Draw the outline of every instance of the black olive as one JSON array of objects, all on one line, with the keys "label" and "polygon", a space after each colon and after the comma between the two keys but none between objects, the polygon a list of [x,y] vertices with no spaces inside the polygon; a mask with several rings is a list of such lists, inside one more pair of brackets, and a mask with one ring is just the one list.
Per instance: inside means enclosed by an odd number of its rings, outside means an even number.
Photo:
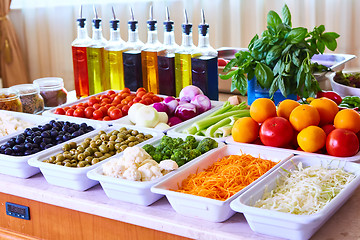
[{"label": "black olive", "polygon": [[82,130],[77,131],[73,132],[71,136],[75,138],[76,137],[80,136],[81,135],[80,132]]},{"label": "black olive", "polygon": [[21,149],[20,145],[16,145],[11,149],[16,153],[21,151]]},{"label": "black olive", "polygon": [[10,147],[14,146],[16,143],[15,141],[11,140],[10,139],[7,143],[11,146]]},{"label": "black olive", "polygon": [[71,139],[71,134],[70,136],[68,135],[64,135],[63,137],[63,141],[67,141]]},{"label": "black olive", "polygon": [[0,149],[1,151],[6,149],[7,147],[5,145],[5,144],[1,146]]},{"label": "black olive", "polygon": [[31,143],[25,143],[25,148],[27,149],[31,149],[33,146],[33,144]]},{"label": "black olive", "polygon": [[54,137],[58,136],[58,132],[56,130],[52,130],[50,133],[51,137]]},{"label": "black olive", "polygon": [[47,144],[43,142],[41,143],[40,144],[40,148],[43,149],[44,149],[46,145]]},{"label": "black olive", "polygon": [[50,138],[50,134],[46,131],[41,133],[41,137],[46,138]]},{"label": "black olive", "polygon": [[80,127],[85,128],[89,126],[85,123],[81,123],[80,126]]},{"label": "black olive", "polygon": [[68,133],[72,133],[75,132],[75,128],[71,127],[68,128]]},{"label": "black olive", "polygon": [[13,152],[14,151],[10,148],[6,148],[4,152],[6,155],[11,155]]},{"label": "black olive", "polygon": [[26,150],[24,153],[24,155],[31,155],[32,154],[32,150]]},{"label": "black olive", "polygon": [[43,138],[43,143],[48,144],[52,142],[51,138]]},{"label": "black olive", "polygon": [[64,135],[59,135],[54,139],[57,141],[58,141],[62,140],[63,136]]},{"label": "black olive", "polygon": [[38,144],[41,143],[42,139],[40,136],[36,136],[35,138],[34,136],[33,142]]},{"label": "black olive", "polygon": [[35,134],[37,136],[41,136],[42,131],[41,133],[41,131],[36,131]]},{"label": "black olive", "polygon": [[50,148],[54,146],[53,144],[48,144],[45,146],[45,150],[46,149]]},{"label": "black olive", "polygon": [[41,130],[37,127],[33,127],[32,130],[32,131],[36,132]]},{"label": "black olive", "polygon": [[23,143],[25,140],[26,139],[21,136],[18,136],[15,141],[17,144]]},{"label": "black olive", "polygon": [[40,148],[33,148],[32,151],[33,153],[37,153],[37,152],[41,151]]}]

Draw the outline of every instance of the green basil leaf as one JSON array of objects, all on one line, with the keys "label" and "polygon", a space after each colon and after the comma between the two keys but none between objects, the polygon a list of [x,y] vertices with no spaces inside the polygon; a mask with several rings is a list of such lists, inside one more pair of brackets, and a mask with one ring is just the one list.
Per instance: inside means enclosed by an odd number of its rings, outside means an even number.
[{"label": "green basil leaf", "polygon": [[301,63],[298,57],[294,54],[292,56],[292,61],[295,66],[300,67]]},{"label": "green basil leaf", "polygon": [[276,45],[272,47],[269,51],[266,56],[266,64],[269,65],[271,64],[271,62],[276,60],[281,56],[282,48],[281,46],[277,45]]},{"label": "green basil leaf", "polygon": [[259,36],[256,34],[252,39],[249,44],[248,47],[249,50],[252,50],[253,48],[254,42],[259,39]]},{"label": "green basil leaf", "polygon": [[301,89],[303,87],[305,80],[305,75],[302,65],[297,73],[296,77],[297,85],[297,89]]},{"label": "green basil leaf", "polygon": [[293,45],[294,44],[288,44],[283,50],[281,54],[284,55],[289,52]]},{"label": "green basil leaf", "polygon": [[324,32],[325,30],[325,26],[323,25],[321,25],[317,27],[317,31],[318,30],[320,34]]},{"label": "green basil leaf", "polygon": [[285,66],[285,73],[289,73],[291,68],[291,62],[288,62]]},{"label": "green basil leaf", "polygon": [[289,9],[287,5],[285,4],[282,9],[282,15],[283,23],[286,24],[291,27],[292,26],[291,19],[291,14]]},{"label": "green basil leaf", "polygon": [[255,50],[253,51],[258,50],[262,47],[264,40],[263,38],[259,39],[258,39],[254,41],[253,50]]},{"label": "green basil leaf", "polygon": [[223,80],[227,80],[231,78],[236,74],[238,74],[236,73],[240,70],[238,69],[235,70],[230,72],[224,75],[220,75],[220,78]]},{"label": "green basil leaf", "polygon": [[278,80],[279,76],[277,76],[272,83],[269,90],[269,96],[270,94],[271,98],[278,89]]},{"label": "green basil leaf", "polygon": [[259,84],[263,89],[264,87],[264,85],[267,77],[267,73],[263,66],[263,64],[259,63],[258,63],[255,68],[255,75]]},{"label": "green basil leaf", "polygon": [[278,60],[273,69],[273,72],[275,75],[280,73],[280,70],[281,60]]},{"label": "green basil leaf", "polygon": [[231,68],[232,68],[238,64],[238,59],[236,58],[232,59],[231,59],[229,63],[226,63],[228,64],[224,67],[223,72],[227,72],[231,70]]},{"label": "green basil leaf", "polygon": [[323,39],[324,38],[330,39],[335,39],[340,37],[340,35],[334,32],[328,32],[324,33],[321,35]]},{"label": "green basil leaf", "polygon": [[247,74],[247,79],[250,80],[254,78],[255,74],[255,73],[254,69],[253,69],[249,70],[249,72]]},{"label": "green basil leaf", "polygon": [[269,11],[269,13],[267,15],[267,22],[268,26],[270,26],[275,29],[277,29],[277,27],[281,22],[282,24],[282,21],[278,14],[274,11]]},{"label": "green basil leaf", "polygon": [[296,44],[297,43],[299,43],[305,40],[305,37],[307,33],[307,29],[302,27],[297,27],[299,28],[294,28],[288,33],[287,38],[286,38],[288,42]]},{"label": "green basil leaf", "polygon": [[312,74],[310,73],[306,73],[305,76],[305,87],[307,90],[311,89],[312,79]]},{"label": "green basil leaf", "polygon": [[[241,95],[245,95],[247,91],[247,81],[245,76],[243,72],[239,72],[234,76],[231,87],[232,91],[236,90],[234,89],[238,89]],[[233,80],[237,79],[236,80],[236,81]]]},{"label": "green basil leaf", "polygon": [[326,47],[330,50],[333,51],[337,48],[337,42],[334,38],[333,40],[326,42],[325,43]]},{"label": "green basil leaf", "polygon": [[284,78],[283,80],[282,76],[279,76],[278,80],[278,84],[280,91],[284,97],[287,97],[286,88],[285,89]]},{"label": "green basil leaf", "polygon": [[319,38],[316,44],[319,52],[322,54],[324,53],[325,47],[324,41],[323,41],[320,39]]}]

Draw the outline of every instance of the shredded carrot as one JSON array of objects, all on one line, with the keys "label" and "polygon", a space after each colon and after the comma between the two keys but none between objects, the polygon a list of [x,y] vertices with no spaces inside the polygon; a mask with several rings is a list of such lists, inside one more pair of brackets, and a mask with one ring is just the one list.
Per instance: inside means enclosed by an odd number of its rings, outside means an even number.
[{"label": "shredded carrot", "polygon": [[257,179],[278,163],[276,162],[254,157],[248,154],[243,154],[241,155],[233,155],[225,156],[203,171],[195,174],[191,174],[184,180],[178,190],[173,190],[175,191],[200,196],[224,201],[232,196],[244,188]]}]

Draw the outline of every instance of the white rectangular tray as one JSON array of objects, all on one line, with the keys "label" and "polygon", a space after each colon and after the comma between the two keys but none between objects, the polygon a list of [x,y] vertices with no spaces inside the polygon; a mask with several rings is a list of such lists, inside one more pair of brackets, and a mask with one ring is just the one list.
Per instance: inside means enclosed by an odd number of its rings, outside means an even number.
[{"label": "white rectangular tray", "polygon": [[[48,122],[49,121],[55,118],[50,117],[47,117],[40,115],[31,114],[19,112],[10,111],[4,110],[0,110],[0,114],[1,113],[12,116],[17,119],[25,121],[33,125],[33,126]],[[1,140],[8,137],[12,137],[17,135],[23,132],[26,129],[22,129],[2,137],[0,137],[0,141]]]},{"label": "white rectangular tray", "polygon": [[[245,217],[253,231],[260,233],[288,239],[309,239],[349,198],[360,184],[360,165],[355,163],[333,160],[316,158],[307,156],[297,156],[285,162],[275,171],[274,171],[257,183],[251,188],[232,202],[230,206],[234,210],[238,212],[244,213]],[[253,207],[254,203],[263,196],[264,191],[270,191],[276,187],[278,179],[284,171],[281,169],[289,170],[294,168],[299,162],[303,162],[303,166],[321,166],[333,168],[343,168],[344,170],[355,174],[356,178],[322,209],[318,213],[310,215],[298,215]]]},{"label": "white rectangular tray", "polygon": [[[161,194],[154,193],[150,190],[152,186],[160,181],[169,177],[176,172],[187,166],[191,165],[196,163],[197,159],[210,154],[217,150],[213,149],[197,158],[196,158],[185,164],[175,171],[171,172],[164,176],[149,182],[132,181],[130,180],[115,178],[108,176],[103,175],[102,168],[102,164],[95,169],[88,172],[88,177],[91,179],[98,180],[100,183],[106,194],[109,198],[137,204],[147,206],[153,203],[164,196]],[[155,139],[148,143],[152,145],[156,146],[160,144],[161,139]],[[219,145],[217,149],[220,147],[224,147],[224,143],[218,142]],[[194,137],[198,140],[202,140],[201,139]]]},{"label": "white rectangular tray", "polygon": [[[210,154],[199,158],[199,160],[183,169],[178,171],[171,176],[156,184],[150,189],[155,193],[167,195],[166,196],[174,210],[182,215],[199,218],[214,222],[221,222],[227,220],[236,212],[230,208],[230,202],[240,195],[257,182],[273,171],[283,162],[293,156],[293,154],[281,152],[275,149],[264,151],[259,151],[255,146],[245,146],[241,147],[233,146],[225,146]],[[279,161],[279,163],[258,179],[225,201],[217,200],[173,191],[169,189],[178,189],[184,179],[185,179],[191,174],[202,171],[210,166],[224,156],[233,155],[239,155],[242,153],[249,154],[255,157],[259,157],[277,162]]]},{"label": "white rectangular tray", "polygon": [[311,153],[292,149],[280,148],[262,145],[251,144],[247,143],[243,143],[235,142],[232,137],[233,136],[230,136],[226,138],[225,143],[230,145],[245,146],[250,146],[248,145],[256,146],[257,148],[262,150],[277,149],[282,152],[291,153],[295,154],[296,155],[303,155],[310,156],[315,158],[324,159],[336,160],[349,161],[360,161],[360,151],[355,155],[351,157],[339,157],[323,154],[315,153]]},{"label": "white rectangular tray", "polygon": [[[55,155],[59,153],[63,153],[62,146],[65,144],[62,144],[55,147],[50,151],[44,152],[33,157],[28,160],[29,165],[40,169],[40,170],[49,184],[72,189],[80,191],[84,191],[93,186],[99,183],[97,181],[91,180],[86,176],[87,172],[97,167],[100,164],[96,164],[89,167],[80,168],[76,168],[68,167],[42,162],[47,159],[51,156]],[[111,132],[113,130],[117,130],[123,127],[130,129],[134,129],[140,132],[145,134],[149,134],[153,135],[153,138],[156,139],[161,137],[164,135],[162,133],[142,128],[136,127],[135,126],[131,127],[124,125],[117,124],[111,127],[104,127],[94,131],[85,135],[81,139],[80,137],[72,141],[79,144],[86,138],[91,138],[97,135],[100,130],[107,132]],[[146,144],[151,141],[151,139],[138,144],[138,146],[142,146]],[[103,160],[102,163],[108,161],[110,158]]]},{"label": "white rectangular tray", "polygon": [[[32,176],[40,172],[38,168],[34,168],[27,163],[28,159],[35,157],[43,153],[50,151],[57,146],[52,147],[44,150],[34,154],[25,156],[13,156],[2,154],[0,154],[0,173],[2,174],[9,175],[21,178],[27,178]],[[0,146],[7,142],[11,138],[15,136],[12,136],[5,136],[7,137],[0,140]],[[89,126],[95,127],[95,131],[102,126],[98,124],[94,124],[86,122]],[[69,122],[78,123],[83,123],[82,119],[75,119]],[[92,132],[86,134],[72,139],[66,142],[72,141],[76,141],[75,140],[84,136]],[[22,131],[15,135],[21,134],[24,131]],[[46,121],[39,125],[47,123],[48,121]],[[49,118],[49,121],[53,118]]]}]

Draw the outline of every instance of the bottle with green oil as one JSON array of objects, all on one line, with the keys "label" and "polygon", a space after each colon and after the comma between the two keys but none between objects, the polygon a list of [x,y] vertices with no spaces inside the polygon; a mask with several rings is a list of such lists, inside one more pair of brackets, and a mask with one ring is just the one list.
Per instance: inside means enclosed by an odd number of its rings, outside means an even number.
[{"label": "bottle with green oil", "polygon": [[142,72],[141,59],[141,50],[145,44],[139,40],[137,24],[138,24],[138,21],[134,19],[134,14],[132,8],[130,8],[131,19],[128,22],[129,29],[128,30],[128,40],[126,44],[126,51],[123,52],[123,61],[124,77],[125,87],[129,88],[131,91],[135,91],[139,88],[143,86]]},{"label": "bottle with green oil", "polygon": [[89,84],[89,96],[106,90],[110,88],[110,83],[105,81],[104,57],[104,47],[108,42],[103,38],[101,24],[101,19],[99,18],[95,7],[94,8],[95,18],[92,20],[93,24],[92,39],[89,47],[87,47],[88,72]]},{"label": "bottle with green oil", "polygon": [[159,88],[159,93],[164,95],[171,96],[176,96],[175,85],[175,51],[180,47],[175,43],[174,30],[174,22],[170,20],[170,16],[169,11],[167,6],[166,8],[166,19],[164,22],[164,38],[163,47],[158,53],[157,61],[158,61]]},{"label": "bottle with green oil", "polygon": [[198,27],[199,35],[198,46],[195,50],[192,55],[191,61],[192,71],[192,84],[198,87],[212,100],[218,100],[218,53],[215,49],[210,46],[208,33],[209,25],[205,21],[205,15],[203,9],[201,10],[202,23]]},{"label": "bottle with green oil", "polygon": [[141,56],[142,69],[143,79],[143,86],[146,90],[155,94],[159,94],[159,88],[158,67],[157,56],[158,52],[161,48],[161,44],[158,40],[157,33],[157,21],[153,17],[153,8],[154,7],[150,6],[150,18],[147,22],[148,30],[148,35],[147,42],[142,49]]},{"label": "bottle with green oil", "polygon": [[110,88],[114,90],[121,90],[125,87],[124,80],[123,57],[122,53],[126,50],[125,43],[121,38],[120,35],[119,21],[120,20],[116,19],[114,8],[112,8],[113,18],[110,22],[110,38],[107,44],[104,48],[104,52],[105,80],[106,83],[110,83]]},{"label": "bottle with green oil", "polygon": [[183,87],[187,86],[192,84],[191,60],[191,54],[195,49],[192,38],[192,24],[188,22],[188,18],[186,10],[184,10],[185,22],[182,26],[182,44],[179,48],[175,53],[175,78],[176,92],[176,96],[178,96]]}]

